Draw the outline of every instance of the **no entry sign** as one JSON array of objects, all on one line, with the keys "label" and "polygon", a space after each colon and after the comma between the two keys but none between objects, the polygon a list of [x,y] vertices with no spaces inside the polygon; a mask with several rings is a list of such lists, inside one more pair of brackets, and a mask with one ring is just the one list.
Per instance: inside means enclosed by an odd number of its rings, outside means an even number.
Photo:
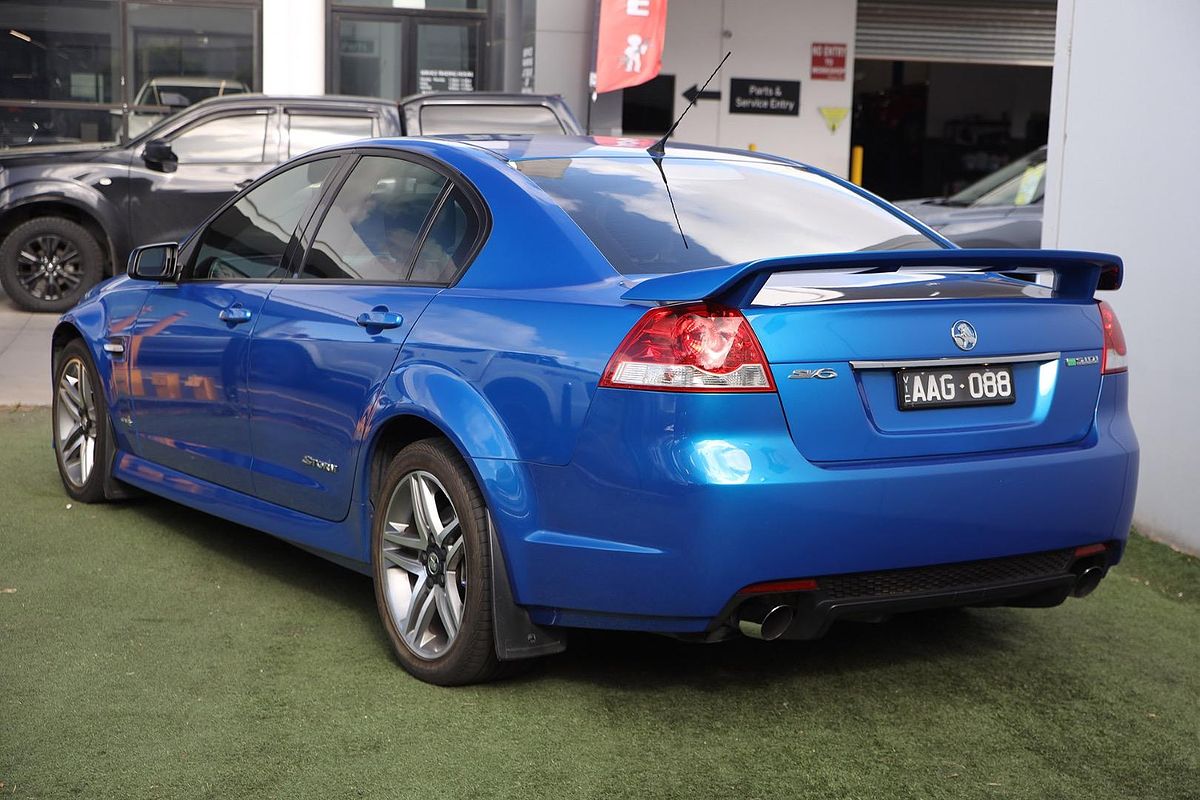
[{"label": "no entry sign", "polygon": [[811,66],[811,79],[816,80],[846,80],[846,72],[847,44],[834,43],[814,43],[812,47]]}]

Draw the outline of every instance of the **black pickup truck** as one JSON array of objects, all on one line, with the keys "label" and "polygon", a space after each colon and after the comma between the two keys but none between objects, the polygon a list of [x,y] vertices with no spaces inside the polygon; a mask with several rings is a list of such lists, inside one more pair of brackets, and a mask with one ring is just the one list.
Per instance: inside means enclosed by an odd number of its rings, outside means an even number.
[{"label": "black pickup truck", "polygon": [[[542,132],[554,129],[554,118],[564,133],[580,133],[578,124],[560,98],[531,95],[422,95],[397,102],[384,99],[334,96],[288,97],[241,94],[201,101],[168,118],[125,144],[34,147],[0,152],[0,284],[14,304],[30,311],[60,311],[70,308],[93,284],[123,269],[128,254],[135,246],[160,241],[181,241],[221,203],[278,164],[315,147],[358,138],[422,134],[422,120],[437,133]],[[479,126],[504,128],[496,131],[474,130]]]}]

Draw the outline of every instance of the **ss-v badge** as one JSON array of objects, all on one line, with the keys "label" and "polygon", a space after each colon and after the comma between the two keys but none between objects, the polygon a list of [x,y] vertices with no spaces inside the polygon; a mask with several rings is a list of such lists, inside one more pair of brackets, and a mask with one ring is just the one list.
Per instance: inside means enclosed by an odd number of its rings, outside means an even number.
[{"label": "ss-v badge", "polygon": [[821,368],[816,370],[802,369],[798,369],[791,372],[788,379],[813,379],[826,380],[833,379],[838,377],[838,373],[834,370],[830,368]]}]

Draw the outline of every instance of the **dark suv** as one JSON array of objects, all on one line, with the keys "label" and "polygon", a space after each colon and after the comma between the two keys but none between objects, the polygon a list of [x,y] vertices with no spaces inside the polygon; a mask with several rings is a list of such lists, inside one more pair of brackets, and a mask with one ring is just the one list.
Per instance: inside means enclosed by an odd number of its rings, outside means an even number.
[{"label": "dark suv", "polygon": [[138,243],[181,240],[228,197],[286,159],[319,146],[352,139],[400,134],[401,124],[396,103],[380,99],[329,96],[296,98],[239,95],[202,101],[161,122],[127,144],[33,148],[0,155],[0,282],[8,296],[20,307],[35,311],[61,311],[73,306],[86,290],[113,272],[122,270],[129,251]]},{"label": "dark suv", "polygon": [[243,94],[213,98],[192,105],[123,145],[75,145],[17,150],[0,156],[0,285],[15,304],[31,311],[61,311],[73,306],[89,287],[123,268],[132,247],[160,241],[181,241],[224,201],[281,162],[319,146],[360,138],[429,134],[518,133],[581,133],[578,122],[559,96],[492,93],[434,94],[416,95],[397,103],[386,99],[336,96],[285,97]]}]

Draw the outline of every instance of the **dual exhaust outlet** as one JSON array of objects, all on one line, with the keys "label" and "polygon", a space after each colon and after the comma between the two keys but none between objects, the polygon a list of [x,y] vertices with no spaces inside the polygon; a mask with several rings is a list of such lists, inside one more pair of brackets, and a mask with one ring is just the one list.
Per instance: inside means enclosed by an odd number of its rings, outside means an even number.
[{"label": "dual exhaust outlet", "polygon": [[[747,637],[766,641],[778,639],[790,628],[794,619],[794,610],[788,605],[778,604],[748,603],[738,612],[737,623],[738,630]],[[1078,573],[1071,591],[1073,597],[1082,598],[1092,593],[1097,587],[1104,576],[1104,569],[1096,564],[1084,568]]]}]

